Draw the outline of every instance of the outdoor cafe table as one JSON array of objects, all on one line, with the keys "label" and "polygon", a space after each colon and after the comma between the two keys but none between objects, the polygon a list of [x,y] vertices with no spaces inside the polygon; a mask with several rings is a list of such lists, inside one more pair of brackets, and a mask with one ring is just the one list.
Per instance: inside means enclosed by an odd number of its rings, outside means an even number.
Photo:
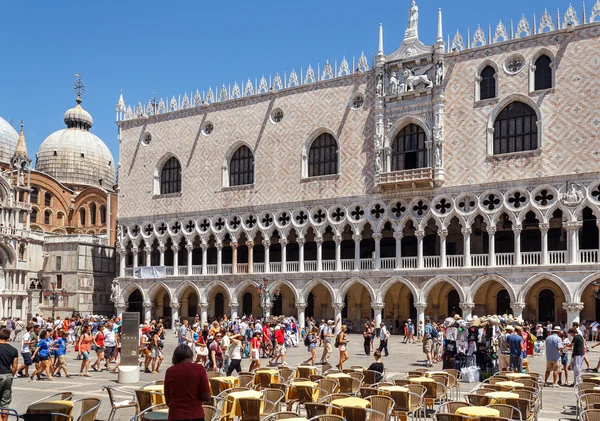
[{"label": "outdoor cafe table", "polygon": [[430,377],[433,375],[444,375],[449,376],[449,373],[444,371],[430,371],[423,373],[424,378],[425,377]]},{"label": "outdoor cafe table", "polygon": [[502,387],[502,389],[509,391],[515,388],[520,387],[524,387],[524,384],[519,382],[513,381],[501,381],[494,384]]},{"label": "outdoor cafe table", "polygon": [[279,373],[280,372],[276,369],[264,368],[260,368],[256,370],[255,369],[254,379],[254,383],[255,385],[260,384],[259,376],[258,373],[268,373],[271,377],[271,381],[272,383],[276,383],[278,379]]},{"label": "outdoor cafe table", "polygon": [[144,420],[153,421],[164,421],[168,420],[168,408],[163,408],[165,409],[159,409],[148,412],[144,414]]},{"label": "outdoor cafe table", "polygon": [[347,378],[352,377],[348,374],[344,373],[331,373],[326,376],[326,378],[336,379],[341,378]]},{"label": "outdoor cafe table", "polygon": [[526,378],[531,378],[531,376],[530,374],[522,373],[508,373],[504,375],[504,376],[511,379]]},{"label": "outdoor cafe table", "polygon": [[217,381],[226,385],[225,389],[224,390],[221,386],[221,391],[228,389],[232,387],[236,387],[239,386],[239,378],[235,376],[218,376],[211,378],[215,381]]},{"label": "outdoor cafe table", "polygon": [[313,375],[317,373],[317,367],[308,365],[300,365],[298,366],[297,366],[295,371],[294,373],[294,377],[301,377],[300,374],[300,368],[309,370],[309,372],[312,376]]},{"label": "outdoor cafe table", "polygon": [[289,387],[287,389],[287,394],[286,401],[289,400],[298,399],[298,395],[296,387],[301,386],[309,387],[313,388],[312,395],[313,393],[313,401],[317,402],[319,390],[318,387],[318,383],[310,381],[303,381],[293,380],[289,383]]},{"label": "outdoor cafe table", "polygon": [[[343,398],[332,400],[331,405],[335,408],[332,408],[332,414],[341,415],[343,414],[343,408],[349,407],[352,408],[370,408],[372,404],[368,400],[356,397],[346,397],[348,398]],[[340,408],[338,409],[334,407]]]},{"label": "outdoor cafe table", "polygon": [[163,404],[165,403],[164,392],[164,385],[152,385],[142,388],[142,390],[152,392],[152,398],[153,404]]},{"label": "outdoor cafe table", "polygon": [[[225,414],[229,414],[227,418],[232,419],[235,417],[241,417],[242,413],[241,408],[239,404],[238,399],[246,398],[255,399],[263,399],[263,393],[258,391],[249,390],[247,391],[232,392],[228,394],[225,403],[225,408],[223,412]],[[262,413],[262,406],[261,411]]]},{"label": "outdoor cafe table", "polygon": [[489,417],[499,417],[500,413],[498,410],[490,408],[485,407],[471,406],[466,407],[458,408],[455,413],[466,416],[472,419],[475,419],[482,416]]},{"label": "outdoor cafe table", "polygon": [[383,395],[390,396],[392,391],[393,392],[409,392],[409,389],[405,387],[399,386],[395,385],[397,386],[382,386],[378,388],[378,393],[379,395]]},{"label": "outdoor cafe table", "polygon": [[517,399],[520,397],[519,394],[515,393],[499,391],[495,391],[497,392],[491,392],[485,393],[484,397],[485,396],[492,398],[492,404],[497,403],[504,404],[507,398],[508,399]]},{"label": "outdoor cafe table", "polygon": [[67,415],[71,415],[73,411],[73,407],[74,405],[72,401],[60,400],[51,400],[49,401],[45,401],[33,404],[28,407],[27,412],[29,414],[52,413],[59,413]]}]

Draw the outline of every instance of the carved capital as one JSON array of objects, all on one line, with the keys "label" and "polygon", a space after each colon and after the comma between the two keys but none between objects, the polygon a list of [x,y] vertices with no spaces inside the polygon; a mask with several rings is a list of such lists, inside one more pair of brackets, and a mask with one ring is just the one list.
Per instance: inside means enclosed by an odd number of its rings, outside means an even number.
[{"label": "carved capital", "polygon": [[383,235],[380,233],[373,233],[372,237],[375,241],[379,241],[382,239]]},{"label": "carved capital", "polygon": [[194,247],[193,244],[186,244],[185,247],[187,251],[193,251]]},{"label": "carved capital", "polygon": [[341,311],[345,306],[345,304],[343,303],[335,302],[331,304],[333,309],[337,311]]},{"label": "carved capital", "polygon": [[307,306],[307,303],[303,302],[299,302],[295,304],[295,305],[299,312],[300,311],[304,311]]},{"label": "carved capital", "polygon": [[510,304],[511,309],[516,312],[522,312],[526,305],[525,303],[520,302],[516,302]]},{"label": "carved capital", "polygon": [[314,242],[320,245],[322,245],[322,244],[324,241],[323,237],[315,237],[314,241],[316,241]]},{"label": "carved capital", "polygon": [[145,309],[149,309],[153,307],[151,306],[154,305],[150,302],[145,302],[144,301],[143,306]]},{"label": "carved capital", "polygon": [[549,229],[549,223],[540,223],[539,226],[540,231],[543,232],[547,232]]},{"label": "carved capital", "polygon": [[239,306],[239,303],[235,302],[231,302],[233,303],[229,303],[229,308],[232,310],[237,310]]},{"label": "carved capital", "polygon": [[473,303],[469,303],[463,302],[465,303],[459,303],[459,307],[464,311],[468,311],[469,312],[473,310],[475,306],[475,304]]},{"label": "carved capital", "polygon": [[262,241],[263,246],[267,248],[271,246],[271,241],[266,239]]},{"label": "carved capital", "polygon": [[302,246],[306,243],[306,239],[304,238],[297,238],[296,242],[301,246]]},{"label": "carved capital", "polygon": [[425,311],[427,307],[427,303],[415,303],[414,306],[417,310],[423,312]]},{"label": "carved capital", "polygon": [[469,235],[469,237],[472,233],[472,229],[470,228],[464,228],[460,230],[463,235]]},{"label": "carved capital", "polygon": [[171,249],[174,253],[178,253],[178,252],[180,249],[181,248],[177,245],[173,245],[172,247],[171,245]]},{"label": "carved capital", "polygon": [[584,303],[580,302],[574,302],[570,303],[563,303],[563,309],[567,311],[567,313],[579,313],[583,310],[584,306]]},{"label": "carved capital", "polygon": [[162,245],[161,245],[157,247],[158,251],[162,254],[166,251],[166,246]]},{"label": "carved capital", "polygon": [[207,243],[203,243],[199,246],[201,247],[203,251],[207,251],[208,247],[209,247]]},{"label": "carved capital", "polygon": [[360,235],[354,234],[352,237],[353,240],[358,243],[362,240],[362,236]]},{"label": "carved capital", "polygon": [[440,237],[447,237],[448,234],[448,230],[446,229],[438,229],[437,234]]},{"label": "carved capital", "polygon": [[281,239],[280,238],[279,243],[281,246],[282,247],[284,247],[288,245],[288,240],[286,239]]},{"label": "carved capital", "polygon": [[495,226],[488,226],[487,225],[486,230],[488,233],[489,234],[494,235],[496,233],[497,229],[497,227]]},{"label": "carved capital", "polygon": [[520,234],[522,230],[522,225],[514,225],[513,224],[512,229],[515,234]]},{"label": "carved capital", "polygon": [[139,248],[137,247],[132,247],[131,251],[132,251],[133,254],[137,254],[139,252]]},{"label": "carved capital", "polygon": [[397,240],[401,240],[403,237],[403,232],[394,232],[393,235],[394,239]]},{"label": "carved capital", "polygon": [[371,306],[374,311],[380,311],[385,308],[385,304],[383,303],[372,303]]},{"label": "carved capital", "polygon": [[127,255],[127,250],[125,249],[119,249],[119,255],[122,257]]},{"label": "carved capital", "polygon": [[209,305],[208,303],[204,302],[200,302],[199,305],[200,306],[202,310],[207,310]]},{"label": "carved capital", "polygon": [[417,230],[416,232],[415,230],[415,235],[417,238],[422,240],[424,238],[425,234],[426,233],[422,230]]},{"label": "carved capital", "polygon": [[180,305],[180,303],[176,302],[171,302],[170,305],[171,308],[174,309],[179,309]]},{"label": "carved capital", "polygon": [[254,246],[254,242],[252,241],[246,241],[246,243],[245,243],[248,248],[250,249]]},{"label": "carved capital", "polygon": [[145,247],[144,250],[146,254],[150,254],[152,251],[152,247]]},{"label": "carved capital", "polygon": [[229,245],[231,245],[232,249],[237,250],[239,246],[239,243],[237,242],[233,242]]},{"label": "carved capital", "polygon": [[335,235],[333,238],[333,239],[337,246],[338,245],[342,242],[342,236],[340,235]]}]

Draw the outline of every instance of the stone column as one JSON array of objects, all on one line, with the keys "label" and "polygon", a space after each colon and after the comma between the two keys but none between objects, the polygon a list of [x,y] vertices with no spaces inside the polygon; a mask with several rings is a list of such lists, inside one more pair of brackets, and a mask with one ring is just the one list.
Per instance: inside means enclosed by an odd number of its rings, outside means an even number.
[{"label": "stone column", "polygon": [[307,304],[303,302],[299,302],[295,304],[298,314],[298,319],[299,327],[300,329],[304,327],[305,327],[305,311]]},{"label": "stone column", "polygon": [[509,304],[512,310],[513,310],[513,314],[514,318],[518,320],[522,319],[523,311],[525,307],[525,303],[517,302]]},{"label": "stone column", "polygon": [[133,255],[133,270],[138,267],[139,254],[139,250],[137,247],[133,247],[131,251],[132,251]]},{"label": "stone column", "polygon": [[237,262],[238,246],[239,246],[237,242],[233,242],[231,243],[232,251],[232,274],[237,274]]},{"label": "stone column", "polygon": [[372,303],[371,306],[374,312],[375,322],[375,328],[379,328],[382,321],[382,310],[384,309],[385,305],[384,303]]},{"label": "stone column", "polygon": [[440,268],[445,268],[447,267],[446,246],[446,242],[448,233],[447,229],[438,229],[437,234],[439,236],[440,240]]},{"label": "stone column", "polygon": [[425,235],[424,231],[420,230],[419,231],[415,231],[415,235],[417,238],[417,268],[423,268],[424,264],[423,253],[423,239]]},{"label": "stone column", "polygon": [[570,303],[563,303],[563,308],[567,313],[567,327],[570,328],[574,322],[580,322],[580,313],[584,307],[584,303],[580,302],[574,302]]},{"label": "stone column", "polygon": [[279,241],[281,248],[281,272],[286,274],[287,270],[287,248],[288,240],[286,239],[280,239]]},{"label": "stone column", "polygon": [[252,241],[246,241],[246,245],[248,249],[248,272],[249,274],[254,273],[253,263],[253,250],[254,242]]},{"label": "stone column", "polygon": [[151,267],[151,256],[152,248],[150,247],[146,247],[144,248],[145,254],[145,266],[149,267],[150,265]]},{"label": "stone column", "polygon": [[470,238],[472,233],[472,229],[470,228],[465,228],[461,230],[461,231],[463,235],[463,241],[464,245],[463,256],[464,259],[463,264],[464,267],[471,267],[471,262],[470,243],[471,245]]},{"label": "stone column", "polygon": [[360,254],[360,243],[362,239],[362,237],[363,236],[354,234],[352,238],[354,241],[354,271],[358,271],[361,269]]},{"label": "stone column", "polygon": [[333,238],[335,243],[335,269],[336,271],[340,271],[342,270],[341,257],[341,248],[342,236],[336,234]]},{"label": "stone column", "polygon": [[316,237],[315,240],[317,248],[316,250],[317,252],[317,271],[320,272],[322,271],[322,250],[323,238],[321,237]]},{"label": "stone column", "polygon": [[238,318],[238,311],[239,305],[236,301],[235,303],[231,303],[229,304],[230,310],[230,316],[231,320],[234,320]]},{"label": "stone column", "polygon": [[395,270],[400,270],[402,267],[402,247],[401,249],[402,244],[403,232],[394,232],[393,234],[395,241],[396,239],[395,248]]},{"label": "stone column", "polygon": [[380,233],[373,233],[373,235],[372,236],[375,242],[375,261],[374,270],[380,270],[381,268],[381,256],[380,243],[382,238],[382,234]]},{"label": "stone column", "polygon": [[496,264],[495,243],[495,238],[496,228],[495,226],[491,226],[486,228],[486,229],[488,233],[489,241],[488,240],[489,245],[488,250],[488,266],[492,267],[497,265]]},{"label": "stone column", "polygon": [[178,245],[174,245],[170,247],[173,252],[173,275],[176,276],[180,273],[178,268],[179,264],[178,259],[179,261],[179,256],[178,254],[179,250],[179,246]]},{"label": "stone column", "polygon": [[164,261],[164,253],[166,249],[167,248],[163,245],[159,245],[161,246],[158,246],[159,256],[159,266],[165,266]]},{"label": "stone column", "polygon": [[569,221],[563,223],[563,227],[567,230],[567,239],[568,261],[569,264],[577,264],[578,260],[578,246],[577,235],[579,226],[577,221]]},{"label": "stone column", "polygon": [[143,304],[144,312],[144,319],[150,321],[152,317],[151,311],[152,307],[152,303],[148,302],[144,302]]},{"label": "stone column", "polygon": [[434,304],[432,305],[433,313],[433,318],[436,322],[437,321],[439,320],[439,311],[440,305],[438,304]]},{"label": "stone column", "polygon": [[304,247],[306,240],[303,238],[297,238],[297,242],[299,246],[299,272],[304,272]]},{"label": "stone column", "polygon": [[[37,289],[28,289],[28,306],[27,319],[29,320],[36,314],[40,314],[39,305],[39,301],[41,290]],[[0,307],[2,306],[2,300],[0,300]],[[2,307],[0,311],[5,311]]]},{"label": "stone column", "polygon": [[341,313],[345,305],[344,303],[334,302],[333,304],[332,302],[332,307],[334,310],[334,322],[338,320],[339,318],[340,322],[339,327],[342,324],[341,319]]},{"label": "stone column", "polygon": [[522,226],[520,225],[515,225],[511,228],[513,229],[514,237],[514,265],[516,266],[520,266],[521,264],[521,248],[520,237],[522,230]]},{"label": "stone column", "polygon": [[208,321],[208,314],[207,316],[208,308],[209,304],[205,302],[201,302],[199,303],[201,311],[200,317],[202,324],[207,323]]},{"label": "stone column", "polygon": [[119,277],[122,278],[125,276],[125,270],[126,258],[127,250],[125,249],[119,249]]},{"label": "stone column", "polygon": [[177,302],[172,302],[171,304],[170,302],[171,312],[171,320],[172,326],[174,325],[175,321],[175,320],[179,318],[179,314],[180,304]]},{"label": "stone column", "polygon": [[417,327],[419,324],[419,322],[425,323],[425,311],[427,307],[427,303],[415,303],[414,305],[417,310]]},{"label": "stone column", "polygon": [[192,270],[193,252],[193,248],[194,250],[193,244],[186,244],[185,249],[186,247],[187,253],[187,274],[188,276],[192,275]]},{"label": "stone column", "polygon": [[264,252],[264,272],[266,273],[270,273],[270,246],[271,244],[270,240],[263,240]]},{"label": "stone column", "polygon": [[207,274],[207,254],[208,244],[204,243],[201,244],[202,252],[202,274],[205,275]]},{"label": "stone column", "polygon": [[541,252],[540,265],[548,265],[548,237],[549,223],[539,223],[539,227],[541,234]]},{"label": "stone column", "polygon": [[472,303],[468,303],[464,302],[466,303],[459,303],[459,307],[463,310],[462,318],[465,320],[470,320],[472,317],[472,312],[476,304]]},{"label": "stone column", "polygon": [[222,253],[223,245],[221,242],[217,242],[215,245],[217,250],[217,273],[218,275],[222,274]]}]

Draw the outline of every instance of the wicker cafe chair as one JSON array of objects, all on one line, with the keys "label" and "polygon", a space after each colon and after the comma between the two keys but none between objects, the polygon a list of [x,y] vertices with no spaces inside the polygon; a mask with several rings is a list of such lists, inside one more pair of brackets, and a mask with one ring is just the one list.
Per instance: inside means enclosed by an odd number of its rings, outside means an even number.
[{"label": "wicker cafe chair", "polygon": [[514,420],[524,421],[521,411],[517,408],[511,405],[503,404],[492,404],[487,406],[488,407],[499,411],[501,417],[503,417]]},{"label": "wicker cafe chair", "polygon": [[362,399],[367,397],[370,396],[378,395],[378,389],[370,387],[360,387],[359,389],[359,393]]},{"label": "wicker cafe chair", "polygon": [[435,414],[435,419],[438,421],[458,421],[469,420],[471,419],[467,417],[459,414],[441,413],[439,413],[439,412]]},{"label": "wicker cafe chair", "polygon": [[263,414],[270,414],[275,413],[280,411],[281,404],[284,399],[284,392],[279,389],[271,388],[267,388],[262,391],[265,402],[263,410]]},{"label": "wicker cafe chair", "polygon": [[397,418],[405,417],[409,415],[415,415],[417,412],[420,419],[425,409],[424,393],[419,395],[413,392],[391,391],[391,397],[394,402],[394,406],[392,410],[392,415]]},{"label": "wicker cafe chair", "polygon": [[468,394],[464,396],[468,403],[474,406],[486,406],[490,404],[492,400],[493,399],[489,397],[484,395],[472,394]]},{"label": "wicker cafe chair", "polygon": [[260,421],[261,413],[261,407],[263,404],[263,400],[259,398],[241,398],[237,400],[240,407],[242,415],[241,417],[242,421]]},{"label": "wicker cafe chair", "polygon": [[600,421],[600,409],[590,409],[583,411],[581,414],[581,420],[584,421]]},{"label": "wicker cafe chair", "polygon": [[340,392],[349,394],[354,395],[358,394],[361,383],[361,381],[356,378],[350,377],[351,378],[345,377],[341,377],[337,380],[339,380],[340,388]]},{"label": "wicker cafe chair", "polygon": [[153,397],[153,393],[149,391],[141,390],[135,390],[135,392],[137,403],[137,412],[139,413],[144,411],[153,406],[154,406]]},{"label": "wicker cafe chair", "polygon": [[394,401],[391,397],[383,395],[373,395],[365,398],[371,403],[371,409],[372,409],[384,415],[384,421],[390,421],[391,417],[392,410],[394,406]]},{"label": "wicker cafe chair", "polygon": [[364,377],[363,378],[363,384],[368,385],[373,385],[384,379],[384,378],[383,374],[373,370],[364,370],[362,373]]},{"label": "wicker cafe chair", "polygon": [[349,394],[341,393],[334,393],[325,396],[319,400],[319,403],[323,403],[330,404],[332,400],[350,397],[350,395]]},{"label": "wicker cafe chair", "polygon": [[312,418],[319,415],[323,415],[327,414],[331,412],[331,406],[327,404],[323,403],[316,403],[312,402],[310,403],[305,403],[305,407],[307,418]]},{"label": "wicker cafe chair", "polygon": [[318,387],[321,389],[325,390],[328,394],[337,393],[339,389],[339,383],[336,381],[338,380],[325,378],[317,381]]},{"label": "wicker cafe chair", "polygon": [[30,405],[46,401],[60,400],[69,401],[73,400],[74,392],[60,392],[45,397],[41,399],[35,401],[29,404]]},{"label": "wicker cafe chair", "polygon": [[279,412],[272,414],[271,414],[263,418],[261,421],[276,421],[286,419],[295,418],[299,418],[300,414],[290,411],[281,411],[283,412]]},{"label": "wicker cafe chair", "polygon": [[204,417],[205,421],[212,421],[215,417],[217,415],[217,411],[215,407],[210,405],[203,405],[204,414],[205,416]]},{"label": "wicker cafe chair", "polygon": [[[111,406],[111,410],[109,415],[107,421],[113,421],[117,410],[126,408],[137,407],[136,398],[135,392],[130,389],[126,389],[113,386],[105,386],[102,390],[106,390],[109,397],[109,401]],[[115,399],[115,394],[125,394],[129,398],[124,400],[119,400]]]},{"label": "wicker cafe chair", "polygon": [[74,404],[80,403],[80,411],[78,416],[77,421],[95,421],[97,415],[99,411],[102,400],[95,398],[84,398],[74,401]]},{"label": "wicker cafe chair", "polygon": [[443,403],[439,406],[438,411],[438,412],[445,413],[455,413],[459,408],[471,406],[469,403],[462,401],[451,401]]},{"label": "wicker cafe chair", "polygon": [[240,386],[245,387],[252,387],[253,385],[254,379],[254,375],[250,373],[248,374],[239,374],[238,379],[239,377],[239,382]]},{"label": "wicker cafe chair", "polygon": [[337,415],[330,414],[326,414],[324,415],[319,415],[312,418],[311,417],[309,421],[346,421],[344,417]]},{"label": "wicker cafe chair", "polygon": [[355,407],[345,407],[342,409],[343,415],[347,421],[383,421],[385,417],[384,414],[381,413],[372,409]]},{"label": "wicker cafe chair", "polygon": [[506,404],[512,406],[516,408],[521,412],[522,420],[525,421],[529,421],[535,418],[536,414],[531,410],[530,401],[524,399],[516,398],[506,398]]},{"label": "wicker cafe chair", "polygon": [[294,372],[291,368],[283,366],[279,366],[279,375],[281,379],[282,382],[286,382],[289,381],[292,377]]}]

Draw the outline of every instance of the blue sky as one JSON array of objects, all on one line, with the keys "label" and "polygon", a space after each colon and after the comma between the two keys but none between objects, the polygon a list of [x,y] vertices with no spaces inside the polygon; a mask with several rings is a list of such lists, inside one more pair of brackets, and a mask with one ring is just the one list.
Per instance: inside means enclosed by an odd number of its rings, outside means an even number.
[{"label": "blue sky", "polygon": [[[93,132],[106,142],[116,159],[118,153],[115,123],[115,104],[122,89],[127,104],[147,103],[154,93],[164,97],[245,80],[296,69],[337,61],[346,56],[348,60],[364,51],[368,58],[376,51],[378,24],[383,22],[385,51],[388,55],[400,45],[406,25],[410,0],[389,2],[339,1],[192,1],[85,1],[2,1],[3,22],[0,33],[5,53],[0,80],[0,115],[17,127],[20,119],[24,119],[29,152],[32,157],[43,140],[53,131],[64,128],[63,115],[65,110],[75,105],[75,95],[72,85],[75,73],[82,74],[87,90],[82,104],[94,117]],[[492,23],[492,32],[500,18],[508,26],[511,18],[516,23],[524,13],[533,28],[533,13],[538,20],[546,7],[556,20],[557,7],[563,13],[569,5],[568,0],[482,2],[471,0],[417,0],[420,16],[420,39],[427,44],[435,42],[437,10],[441,6],[444,16],[444,40],[459,28],[466,40],[467,27],[473,32],[479,23],[487,31],[487,25]],[[575,1],[574,6],[581,19],[581,3]],[[587,0],[588,17],[595,1]]]}]

